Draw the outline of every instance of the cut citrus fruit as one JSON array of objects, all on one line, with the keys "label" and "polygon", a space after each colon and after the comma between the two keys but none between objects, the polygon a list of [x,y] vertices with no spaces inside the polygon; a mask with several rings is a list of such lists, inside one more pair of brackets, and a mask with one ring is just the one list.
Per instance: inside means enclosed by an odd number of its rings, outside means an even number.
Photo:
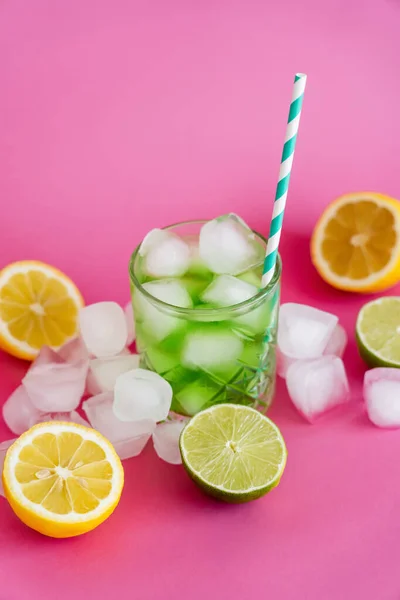
[{"label": "cut citrus fruit", "polygon": [[53,421],[36,425],[22,435],[7,451],[3,469],[3,484],[6,497],[15,513],[26,525],[45,535],[58,538],[75,536],[92,530],[108,518],[118,504],[123,487],[124,473],[120,460],[111,444],[98,432],[78,424]]},{"label": "cut citrus fruit", "polygon": [[82,296],[73,282],[64,274],[52,266],[36,261],[20,261],[9,265],[0,271],[0,347],[12,355],[28,360],[33,360],[38,354],[42,346],[47,345],[55,350],[77,335],[78,323],[77,319],[79,310],[84,304]]},{"label": "cut citrus fruit", "polygon": [[250,407],[231,404],[219,404],[199,413],[191,420],[182,432],[180,439],[180,447],[183,464],[190,477],[207,493],[222,500],[235,503],[246,502],[262,496],[278,485],[286,464],[287,454],[285,443],[277,426],[265,416]]},{"label": "cut citrus fruit", "polygon": [[360,311],[357,318],[356,327],[356,338],[359,351],[361,356],[368,365],[372,367],[382,366],[385,367],[395,367],[400,368],[400,297],[383,297],[365,304]]},{"label": "cut citrus fruit", "polygon": [[326,208],[314,229],[311,242],[311,254],[312,262],[323,279],[334,287],[344,290],[359,292],[373,292],[385,290],[400,281],[400,202],[390,197],[375,193],[352,193],[340,197]]}]

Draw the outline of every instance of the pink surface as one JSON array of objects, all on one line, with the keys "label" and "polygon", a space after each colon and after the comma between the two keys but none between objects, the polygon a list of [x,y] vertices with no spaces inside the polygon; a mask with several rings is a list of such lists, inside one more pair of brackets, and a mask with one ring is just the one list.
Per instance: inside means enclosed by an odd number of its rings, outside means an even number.
[{"label": "pink surface", "polygon": [[[37,258],[53,263],[74,277],[89,302],[109,299],[126,302],[129,294],[127,268],[130,251],[149,228],[178,220],[236,211],[261,231],[267,232],[294,71],[305,71],[309,77],[282,244],[284,264],[283,299],[310,303],[338,313],[352,340],[345,355],[353,394],[351,408],[311,427],[293,410],[281,381],[271,414],[283,431],[290,454],[281,486],[265,498],[245,506],[225,506],[203,497],[180,468],[161,463],[150,446],[141,457],[126,462],[126,485],[119,509],[107,523],[86,537],[60,541],[43,538],[21,525],[0,497],[0,600],[111,598],[147,600],[273,598],[278,600],[399,599],[400,505],[399,453],[400,431],[380,431],[366,420],[359,401],[364,366],[358,358],[352,334],[357,311],[365,299],[332,291],[316,276],[309,262],[308,241],[315,220],[329,200],[347,191],[369,188],[400,197],[399,161],[400,135],[398,101],[400,93],[400,4],[398,0],[284,0],[276,3],[251,0],[70,0],[66,2],[3,0],[0,4],[0,132],[0,266],[16,259]],[[18,384],[26,366],[0,354],[1,403]],[[12,437],[1,422],[0,440]]]}]

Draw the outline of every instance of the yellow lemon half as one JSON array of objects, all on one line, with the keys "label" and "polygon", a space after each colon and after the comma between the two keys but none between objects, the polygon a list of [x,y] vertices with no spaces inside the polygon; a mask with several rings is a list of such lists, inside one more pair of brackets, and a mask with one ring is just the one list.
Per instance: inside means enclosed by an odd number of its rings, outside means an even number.
[{"label": "yellow lemon half", "polygon": [[21,261],[10,264],[0,271],[0,347],[12,355],[28,360],[33,360],[37,355],[44,344],[56,349],[77,335],[79,310],[84,304],[83,298],[75,284],[64,273],[49,265],[36,261]]},{"label": "yellow lemon half", "polygon": [[76,536],[92,530],[108,518],[118,504],[124,483],[124,473],[121,461],[109,441],[96,431],[78,424],[53,421],[36,425],[22,435],[7,451],[3,469],[3,484],[6,497],[16,515],[29,527],[47,536],[59,538]]},{"label": "yellow lemon half", "polygon": [[313,232],[311,243],[311,254],[312,262],[323,279],[336,288],[349,291],[368,293],[382,291],[396,284],[400,279],[400,202],[385,195],[369,192],[344,195],[328,206],[320,218]]}]

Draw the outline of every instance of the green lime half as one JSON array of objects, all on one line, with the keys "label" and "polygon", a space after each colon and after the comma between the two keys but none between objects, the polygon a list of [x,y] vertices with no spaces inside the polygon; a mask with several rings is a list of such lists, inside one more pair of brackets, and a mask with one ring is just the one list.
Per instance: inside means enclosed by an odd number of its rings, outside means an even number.
[{"label": "green lime half", "polygon": [[395,367],[400,368],[400,297],[383,297],[368,303],[363,306],[359,313],[356,324],[356,338],[359,351],[362,358],[371,367],[381,366],[386,367]]},{"label": "green lime half", "polygon": [[183,464],[190,477],[207,493],[227,502],[237,503],[246,502],[262,496],[278,485],[286,464],[287,452],[284,440],[278,428],[271,420],[250,407],[231,404],[218,404],[196,415],[191,420],[182,432],[180,439],[180,448]]}]

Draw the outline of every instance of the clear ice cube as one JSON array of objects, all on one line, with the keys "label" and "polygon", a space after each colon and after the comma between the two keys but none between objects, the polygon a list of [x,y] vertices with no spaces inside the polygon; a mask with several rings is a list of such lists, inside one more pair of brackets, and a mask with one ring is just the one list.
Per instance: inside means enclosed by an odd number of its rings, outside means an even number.
[{"label": "clear ice cube", "polygon": [[242,280],[229,275],[221,275],[216,277],[201,295],[202,300],[220,307],[223,307],[235,305],[250,299],[258,293],[258,289],[254,286]]},{"label": "clear ice cube", "polygon": [[[347,334],[344,328],[339,324],[337,324],[330,336],[327,342],[327,344],[323,352],[312,358],[317,358],[326,355],[333,355],[342,358],[347,344]],[[291,354],[287,354],[280,349],[279,342],[279,332],[278,334],[278,345],[276,349],[277,363],[277,373],[280,377],[285,378],[289,366],[298,360],[303,359],[303,351],[299,352],[295,351]]]},{"label": "clear ice cube", "polygon": [[210,385],[204,385],[202,381],[195,381],[182,388],[176,395],[176,399],[185,414],[191,416],[195,415],[202,410],[205,406],[218,392],[218,387],[216,386],[210,387]]},{"label": "clear ice cube", "polygon": [[[150,334],[156,341],[160,341],[172,333],[173,331],[185,326],[185,320],[168,314],[168,308],[161,307],[153,303],[137,290],[134,296],[135,309],[140,316],[143,330]],[[192,308],[192,300],[186,288],[180,281],[172,280],[160,280],[144,283],[143,288],[150,294],[161,301],[174,306],[184,308]]]},{"label": "clear ice cube", "polygon": [[146,274],[152,277],[177,277],[181,276],[188,270],[191,259],[191,252],[187,243],[182,239],[172,232],[164,230],[155,229],[148,233],[142,242],[139,253],[143,258],[143,269]]},{"label": "clear ice cube", "polygon": [[379,427],[388,428],[396,428],[400,427],[400,369],[392,368],[375,368],[365,372],[364,381],[363,394],[368,415],[372,423]]},{"label": "clear ice cube", "polygon": [[156,425],[155,421],[149,419],[133,422],[128,422],[120,421],[116,416],[113,409],[114,395],[112,392],[106,392],[93,397],[83,403],[83,409],[89,420],[91,426],[107,437],[114,446],[121,459],[126,459],[138,455],[142,450],[155,429]]},{"label": "clear ice cube", "polygon": [[[251,284],[233,276],[224,274],[216,277],[201,295],[201,299],[205,302],[218,307],[223,307],[232,306],[244,302],[257,295],[259,289]],[[238,314],[232,321],[233,328],[246,329],[252,332],[262,332],[267,325],[269,320],[269,316],[268,307],[265,302],[257,303],[255,308],[246,308],[243,314]]]},{"label": "clear ice cube", "polygon": [[81,337],[78,336],[66,344],[61,347],[57,352],[60,358],[64,361],[72,364],[86,360],[87,362],[89,359],[89,354],[87,349]]},{"label": "clear ice cube", "polygon": [[309,306],[292,303],[281,304],[279,315],[278,340],[278,374],[284,377],[290,364],[297,360],[318,358],[322,355],[329,341],[338,322],[338,318],[331,314]]},{"label": "clear ice cube", "polygon": [[170,384],[158,374],[154,372],[141,369],[135,369],[119,376],[116,381],[114,389],[114,412],[117,418],[123,421],[131,421],[150,420],[156,422],[164,420],[167,416],[169,412],[172,400],[173,393]]},{"label": "clear ice cube", "polygon": [[85,426],[90,427],[89,422],[82,418],[77,411],[73,411],[69,412],[60,412],[44,413],[40,413],[35,423],[54,421],[71,422]]},{"label": "clear ice cube", "polygon": [[135,331],[135,325],[133,311],[132,302],[127,303],[124,309],[128,333],[126,345],[129,346],[134,342],[136,336]]},{"label": "clear ice cube", "polygon": [[201,258],[211,271],[217,274],[226,274],[237,275],[262,262],[264,251],[262,247],[258,242],[254,233],[241,218],[234,214],[228,214],[208,222],[201,228],[199,239],[199,253]]},{"label": "clear ice cube", "polygon": [[15,438],[10,440],[0,442],[0,496],[4,496],[4,489],[3,487],[1,474],[2,474],[4,462],[7,450],[16,440]]},{"label": "clear ice cube", "polygon": [[179,446],[179,441],[180,435],[186,423],[185,421],[169,421],[158,424],[153,434],[153,442],[156,453],[161,459],[171,464],[181,464],[182,462]]},{"label": "clear ice cube", "polygon": [[88,367],[88,362],[84,359],[74,363],[66,363],[55,353],[47,347],[43,347],[37,358],[32,364],[22,381],[24,387],[32,403],[36,409],[42,412],[69,412],[78,407],[84,392]]},{"label": "clear ice cube", "polygon": [[290,398],[300,413],[308,420],[312,422],[327,411],[349,400],[349,387],[343,361],[339,358],[332,355],[312,360],[297,361],[290,366],[287,372],[286,381]]},{"label": "clear ice cube", "polygon": [[140,358],[138,354],[129,354],[119,355],[114,357],[99,359],[92,359],[89,363],[89,372],[87,382],[87,389],[88,393],[94,395],[108,391],[113,391],[117,377],[123,373],[139,367]]},{"label": "clear ice cube", "polygon": [[340,358],[343,356],[348,340],[347,334],[344,328],[338,323],[331,336],[323,353],[325,355],[334,355]]},{"label": "clear ice cube", "polygon": [[234,365],[239,357],[243,349],[243,341],[231,331],[212,328],[205,325],[197,330],[192,331],[186,335],[182,353],[182,364],[189,368],[202,369],[206,371],[213,371],[224,370],[228,367]]},{"label": "clear ice cube", "polygon": [[41,413],[33,404],[24,386],[20,385],[10,396],[6,401],[2,407],[3,419],[10,430],[17,435],[21,435],[23,433],[36,423],[40,417]]},{"label": "clear ice cube", "polygon": [[82,338],[89,352],[99,358],[117,355],[121,352],[126,345],[128,337],[128,333],[125,315],[123,309],[116,302],[100,302],[82,308],[79,313],[79,323]]}]

